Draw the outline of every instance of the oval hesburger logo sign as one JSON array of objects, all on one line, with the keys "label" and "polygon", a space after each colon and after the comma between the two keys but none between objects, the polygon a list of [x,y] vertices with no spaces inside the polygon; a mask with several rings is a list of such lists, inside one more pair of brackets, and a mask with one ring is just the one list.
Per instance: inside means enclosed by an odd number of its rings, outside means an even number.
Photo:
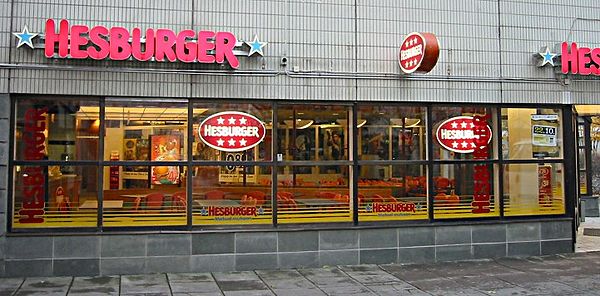
[{"label": "oval hesburger logo sign", "polygon": [[[473,153],[477,145],[478,140],[483,137],[484,142],[486,145],[491,142],[492,134],[491,128],[484,122],[475,122],[473,117],[469,116],[458,116],[446,120],[439,125],[436,132],[436,137],[441,146],[448,150],[458,153]],[[486,125],[484,129],[478,129],[482,124]]]},{"label": "oval hesburger logo sign", "polygon": [[205,119],[199,126],[198,133],[201,140],[209,146],[220,151],[231,152],[237,152],[246,150],[254,147],[260,143],[264,138],[266,134],[266,128],[262,121],[255,117],[246,113],[234,111],[227,111],[214,114]]}]

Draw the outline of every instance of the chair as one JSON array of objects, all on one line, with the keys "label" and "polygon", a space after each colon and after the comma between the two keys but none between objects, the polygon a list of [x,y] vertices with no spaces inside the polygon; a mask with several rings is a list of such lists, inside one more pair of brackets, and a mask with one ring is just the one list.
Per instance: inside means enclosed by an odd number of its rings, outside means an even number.
[{"label": "chair", "polygon": [[317,197],[325,199],[334,199],[340,194],[332,192],[319,192],[317,195]]},{"label": "chair", "polygon": [[206,199],[209,200],[215,200],[224,199],[225,192],[218,190],[213,190],[205,193]]},{"label": "chair", "polygon": [[57,210],[59,212],[65,213],[70,211],[70,202],[68,196],[66,196],[64,190],[62,186],[58,186],[55,192],[55,198]]},{"label": "chair", "polygon": [[255,201],[256,199],[256,204],[254,205],[261,205],[265,203],[266,201],[266,195],[264,192],[260,191],[252,191],[245,194],[249,197],[252,197]]},{"label": "chair", "polygon": [[162,209],[164,200],[164,194],[162,193],[150,193],[152,194],[148,194],[145,198],[145,209],[148,210],[154,210],[154,211]]},{"label": "chair", "polygon": [[132,206],[132,210],[137,211],[141,210],[140,209],[141,203],[142,198],[140,197],[136,197],[134,201]]},{"label": "chair", "polygon": [[187,207],[187,205],[186,192],[180,191],[182,192],[177,192],[172,195],[171,202],[171,210],[175,212],[185,212]]}]

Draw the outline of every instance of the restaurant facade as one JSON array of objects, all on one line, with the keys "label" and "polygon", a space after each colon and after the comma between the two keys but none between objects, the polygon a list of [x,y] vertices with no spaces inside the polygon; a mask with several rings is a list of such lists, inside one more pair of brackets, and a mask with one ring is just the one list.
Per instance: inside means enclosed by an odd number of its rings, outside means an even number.
[{"label": "restaurant facade", "polygon": [[589,208],[595,203],[592,190],[592,116],[599,114],[600,43],[593,18],[600,10],[592,1],[539,3],[485,0],[400,2],[388,0],[358,1],[115,1],[69,3],[17,0],[0,2],[0,252],[0,276],[83,275],[248,270],[355,264],[417,263],[519,256],[533,256],[573,252],[581,198]]}]

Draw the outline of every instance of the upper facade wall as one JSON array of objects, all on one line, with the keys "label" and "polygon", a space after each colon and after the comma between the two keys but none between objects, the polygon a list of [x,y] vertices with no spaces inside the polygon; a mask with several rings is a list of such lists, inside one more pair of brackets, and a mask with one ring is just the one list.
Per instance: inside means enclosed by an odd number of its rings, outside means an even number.
[{"label": "upper facade wall", "polygon": [[[17,68],[0,67],[0,92],[128,96],[205,97],[344,100],[470,102],[537,102],[569,103],[581,100],[594,102],[596,82],[582,81],[575,77],[568,85],[563,85],[563,78],[549,67],[537,68],[534,55],[543,45],[552,47],[563,41],[574,41],[587,46],[600,46],[597,16],[600,10],[596,0],[558,1],[500,1],[478,0],[432,1],[362,0],[246,0],[128,1],[106,0],[59,1],[29,0],[0,0],[0,63]],[[117,62],[61,59],[46,59],[42,51],[25,48],[15,49],[16,38],[8,33],[20,31],[26,24],[31,32],[42,32],[47,18],[70,20],[71,24],[118,26],[128,28],[167,28],[177,32],[185,29],[223,31],[230,31],[240,39],[251,40],[256,34],[261,41],[267,41],[264,57],[239,57],[240,63],[238,74],[216,75],[230,68],[217,65],[122,61]],[[438,64],[431,73],[403,78],[397,63],[398,47],[405,35],[412,31],[433,32],[438,36],[441,48]],[[249,71],[253,76],[239,76],[240,71]],[[282,56],[288,59],[287,67],[280,64]]]}]

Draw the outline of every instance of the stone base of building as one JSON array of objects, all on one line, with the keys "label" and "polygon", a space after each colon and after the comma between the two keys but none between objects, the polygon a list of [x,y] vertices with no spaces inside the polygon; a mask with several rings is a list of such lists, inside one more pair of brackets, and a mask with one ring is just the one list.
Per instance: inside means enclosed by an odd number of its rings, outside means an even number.
[{"label": "stone base of building", "polygon": [[587,217],[600,217],[600,209],[598,196],[583,196],[579,199],[581,200],[583,214]]},{"label": "stone base of building", "polygon": [[549,221],[498,222],[470,225],[439,225],[341,229],[337,230],[279,230],[264,231],[140,234],[65,235],[39,236],[12,236],[1,238],[5,247],[5,258],[0,263],[1,274],[6,277],[31,276],[68,276],[130,274],[169,272],[201,272],[318,267],[329,265],[380,264],[391,263],[425,263],[519,256],[534,256],[573,252],[571,219]]}]

